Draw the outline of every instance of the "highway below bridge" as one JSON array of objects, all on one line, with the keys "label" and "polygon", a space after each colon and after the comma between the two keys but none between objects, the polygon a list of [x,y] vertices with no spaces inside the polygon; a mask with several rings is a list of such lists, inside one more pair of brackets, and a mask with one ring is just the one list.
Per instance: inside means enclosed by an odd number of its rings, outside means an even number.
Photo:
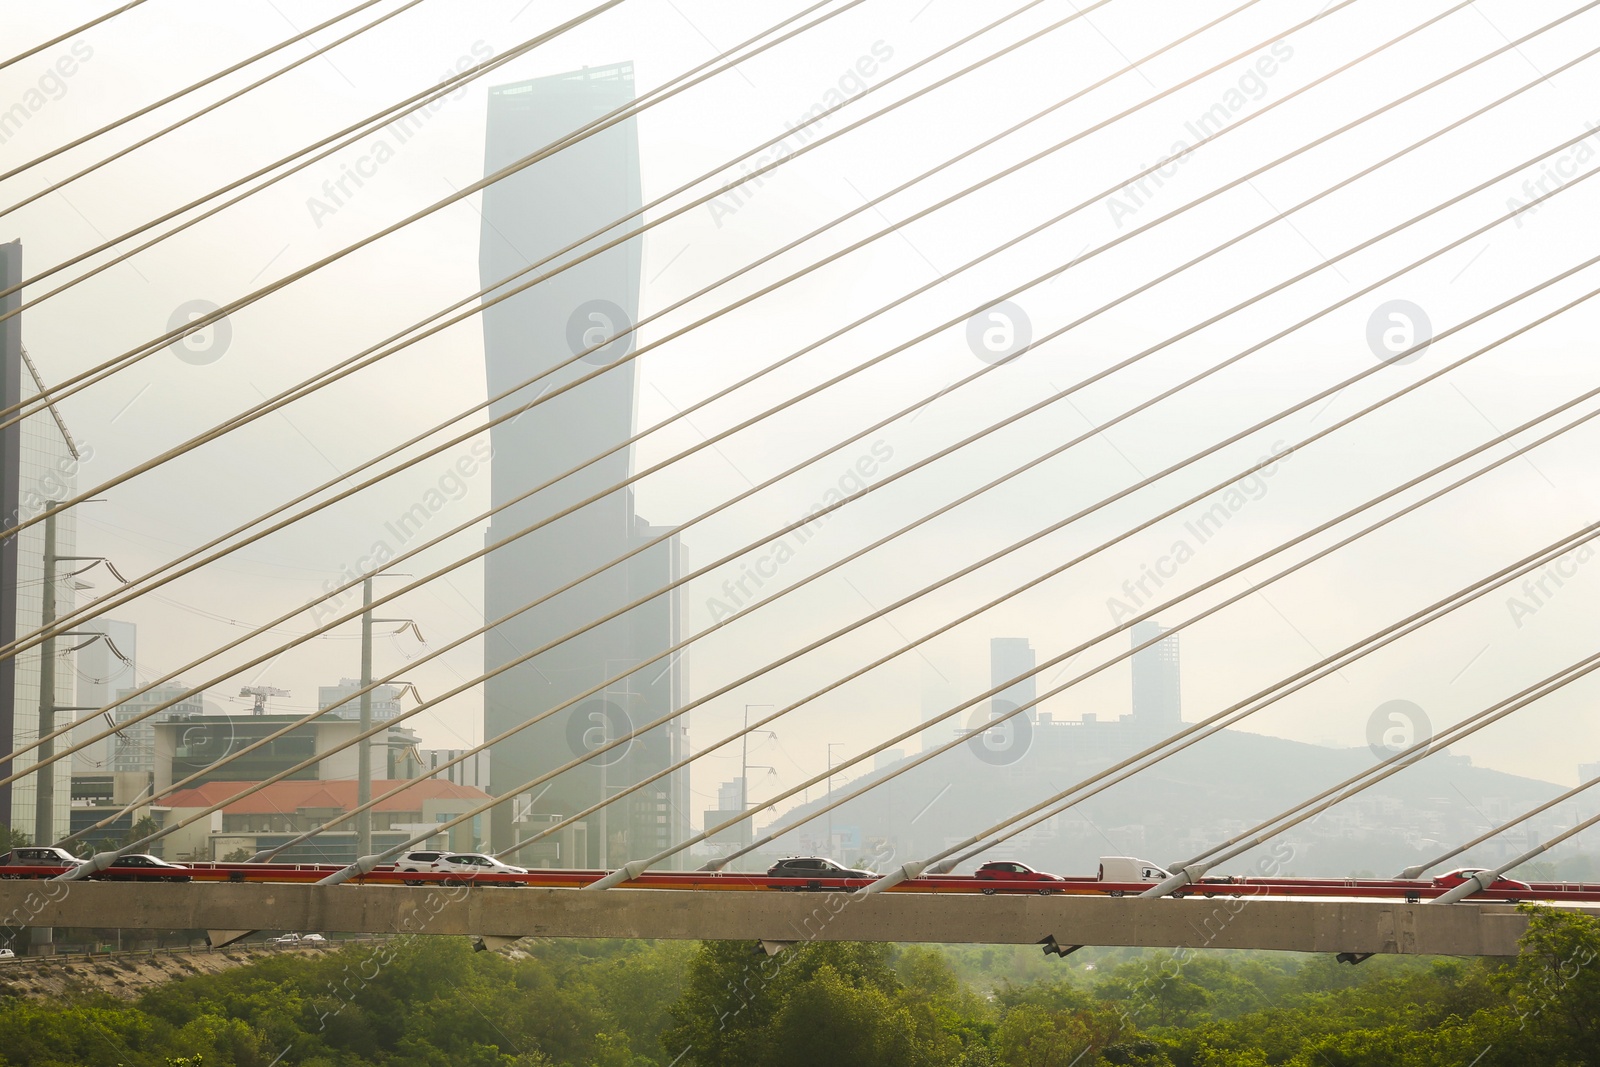
[{"label": "highway below bridge", "polygon": [[797,893],[616,889],[600,892],[555,888],[448,885],[422,886],[249,883],[126,884],[49,881],[2,881],[0,885],[0,923],[13,926],[207,930],[217,945],[257,930],[480,936],[491,946],[523,937],[747,940],[775,947],[805,940],[999,944],[1208,949],[1250,949],[1327,953],[1487,956],[1513,956],[1528,920],[1511,902],[1436,905],[1398,900],[1193,896],[1182,899],[1132,897],[887,893],[861,899],[848,891]]}]

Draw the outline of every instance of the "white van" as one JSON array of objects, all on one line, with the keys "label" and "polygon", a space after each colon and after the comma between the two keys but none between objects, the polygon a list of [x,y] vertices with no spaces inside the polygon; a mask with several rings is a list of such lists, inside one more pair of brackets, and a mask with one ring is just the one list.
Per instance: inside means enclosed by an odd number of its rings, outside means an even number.
[{"label": "white van", "polygon": [[1144,883],[1155,884],[1164,881],[1171,876],[1170,872],[1158,865],[1135,857],[1113,856],[1100,858],[1098,880],[1103,882],[1126,883]]}]

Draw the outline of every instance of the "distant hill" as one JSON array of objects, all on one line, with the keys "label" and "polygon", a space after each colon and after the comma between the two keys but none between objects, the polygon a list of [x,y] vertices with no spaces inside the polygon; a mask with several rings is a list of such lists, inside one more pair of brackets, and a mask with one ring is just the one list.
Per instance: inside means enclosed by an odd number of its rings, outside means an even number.
[{"label": "distant hill", "polygon": [[[963,866],[964,871],[983,858],[1011,858],[1063,873],[1092,873],[1100,855],[1129,854],[1168,865],[1184,861],[1380,761],[1367,748],[1335,749],[1244,732],[1224,731],[1051,819]],[[835,854],[850,860],[876,849],[892,848],[896,862],[925,858],[1088,777],[1151,742],[1128,721],[1109,723],[1041,723],[1034,727],[1023,755],[1014,762],[963,745],[893,778],[907,760],[835,786],[835,797],[877,780],[885,784],[786,835],[774,847],[786,853],[828,852],[830,820]],[[1385,876],[1457,845],[1559,794],[1562,786],[1470,765],[1470,759],[1441,752],[1283,836],[1295,851],[1284,874],[1343,876],[1361,872]],[[1573,812],[1560,808],[1450,864],[1487,863],[1512,856],[1572,823]],[[823,803],[815,800],[775,821],[773,828],[794,826]],[[1259,851],[1220,866],[1219,871],[1245,873]]]}]

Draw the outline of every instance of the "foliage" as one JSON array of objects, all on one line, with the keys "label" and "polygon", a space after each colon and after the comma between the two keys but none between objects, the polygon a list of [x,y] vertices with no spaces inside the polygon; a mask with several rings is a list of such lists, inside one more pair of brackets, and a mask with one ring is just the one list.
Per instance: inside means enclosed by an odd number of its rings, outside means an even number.
[{"label": "foliage", "polygon": [[1427,1067],[1446,1062],[1498,1067],[1600,1067],[1600,919],[1533,908],[1522,954],[1513,961],[1375,958],[1355,969],[1321,957],[1262,953],[1086,952],[1041,975],[1001,948],[984,964],[980,950],[812,942],[768,958],[746,943],[547,942],[511,958],[473,950],[461,938],[419,937],[350,945],[336,952],[268,958],[234,970],[171,982],[129,1003],[93,994],[51,1002],[0,999],[0,1064],[39,1067],[115,1064],[131,1067],[626,1067],[787,1067],[822,1063],[832,1067]]}]

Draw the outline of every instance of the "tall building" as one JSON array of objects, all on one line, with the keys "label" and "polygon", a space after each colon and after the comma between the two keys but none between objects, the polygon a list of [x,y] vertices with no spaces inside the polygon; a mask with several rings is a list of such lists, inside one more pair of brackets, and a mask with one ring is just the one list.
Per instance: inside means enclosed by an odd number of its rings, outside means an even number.
[{"label": "tall building", "polygon": [[[54,602],[53,619],[73,610],[77,592],[90,586],[70,576],[81,564],[53,562],[77,555],[75,511],[71,508],[21,531],[15,538],[14,582],[9,613],[18,637],[37,630],[44,623],[47,573]],[[18,440],[18,490],[16,511],[7,513],[5,523],[10,525],[12,513],[24,520],[34,518],[75,491],[79,453],[58,411],[52,404],[20,421]],[[39,738],[41,705],[47,703],[54,728],[70,721],[76,694],[73,646],[82,639],[68,638],[49,643],[54,657],[51,691],[46,701],[41,694],[44,643],[16,655],[12,676],[12,747]],[[58,840],[70,831],[71,758],[54,761],[50,770],[54,793],[50,837]],[[35,837],[40,837],[36,823],[38,780],[33,775],[12,785],[11,827]],[[16,351],[23,366],[21,399],[37,396],[42,389],[19,337]],[[36,764],[36,752],[17,757],[12,769],[20,771]],[[56,749],[66,748],[65,738],[55,744]]]},{"label": "tall building", "polygon": [[[359,680],[345,678],[336,686],[319,686],[318,691],[318,709],[336,718],[356,720],[360,717],[360,698],[352,699],[352,695],[363,688]],[[391,720],[401,713],[400,695],[405,691],[399,686],[384,685],[373,689],[371,693],[371,705],[372,721],[378,723]]]},{"label": "tall building", "polygon": [[[84,708],[106,707],[114,703],[118,693],[136,688],[137,634],[136,624],[101,618],[89,620],[74,627],[78,632],[103,634],[102,638],[82,643],[76,657],[76,704]],[[111,738],[105,738],[86,747],[72,756],[73,773],[78,774],[109,773]],[[74,743],[101,731],[104,723],[96,718],[74,732]]]},{"label": "tall building", "polygon": [[[112,714],[119,731],[110,738],[109,772],[115,774],[150,773],[155,770],[157,758],[156,725],[178,719],[198,718],[204,714],[203,697],[199,692],[185,695],[187,688],[180,681],[156,686],[135,697],[136,688],[121,690],[117,696],[122,699]],[[178,702],[139,722],[131,722],[153,707],[176,698]]]},{"label": "tall building", "polygon": [[1154,621],[1137,622],[1131,629],[1132,644],[1135,648],[1155,638],[1163,638],[1132,656],[1132,704],[1134,721],[1143,727],[1170,732],[1176,731],[1181,725],[1181,694],[1178,634],[1161,637],[1169,631]]},{"label": "tall building", "polygon": [[441,769],[441,765],[462,757],[466,749],[418,749],[421,776],[440,778],[458,784],[488,790],[491,783],[489,770],[491,761],[489,751],[482,751],[473,753],[452,766]]},{"label": "tall building", "polygon": [[[1026,674],[1025,678],[996,695],[991,701],[992,716],[997,717],[1033,701],[1037,695],[1037,678],[1031,673],[1036,665],[1036,654],[1027,638],[991,638],[991,688]],[[1030,723],[1037,722],[1037,706],[1031,706],[1023,713]]]},{"label": "tall building", "polygon": [[[0,312],[11,316],[0,320],[0,406],[8,407],[21,400],[21,316],[13,313],[21,304],[21,291],[0,298]],[[20,480],[20,426],[15,424],[0,430],[0,522],[10,526],[19,512]],[[18,546],[15,537],[0,539],[0,645],[14,641],[18,619],[17,602],[17,564]],[[0,659],[0,752],[7,756],[15,750],[15,658]],[[0,291],[11,290],[22,283],[22,248],[20,240],[0,244]],[[0,785],[0,825],[13,826],[13,786]]]},{"label": "tall building", "polygon": [[[486,621],[505,619],[485,636],[485,666],[492,671],[551,644],[555,645],[491,678],[485,686],[486,735],[498,735],[595,688],[596,692],[492,748],[491,791],[514,799],[496,808],[490,827],[495,848],[502,849],[679,759],[685,749],[685,723],[676,719],[523,793],[519,786],[681,706],[685,671],[681,657],[631,670],[681,638],[680,597],[664,594],[562,642],[568,632],[604,618],[675,579],[683,570],[677,537],[637,515],[630,489],[611,492],[490,553],[485,562]],[[633,363],[625,363],[494,427],[491,497],[498,511],[486,536],[497,543],[623,480],[632,470],[631,448],[615,448],[634,432],[636,383]],[[490,308],[483,315],[488,388],[497,417],[632,351],[632,339],[619,340],[523,389],[522,383],[630,326],[637,319],[641,242],[635,237]],[[484,193],[479,270],[488,287],[639,210],[641,202],[637,130],[629,118],[489,186]],[[633,100],[633,67],[625,62],[496,87],[489,91],[485,172],[494,173]],[[542,847],[520,851],[523,863],[613,867],[680,841],[688,829],[688,777],[680,772],[645,787]],[[552,487],[532,490],[613,447],[614,451]],[[617,565],[607,565],[658,536],[665,540]],[[550,594],[592,571],[601,571],[570,590]]]}]

